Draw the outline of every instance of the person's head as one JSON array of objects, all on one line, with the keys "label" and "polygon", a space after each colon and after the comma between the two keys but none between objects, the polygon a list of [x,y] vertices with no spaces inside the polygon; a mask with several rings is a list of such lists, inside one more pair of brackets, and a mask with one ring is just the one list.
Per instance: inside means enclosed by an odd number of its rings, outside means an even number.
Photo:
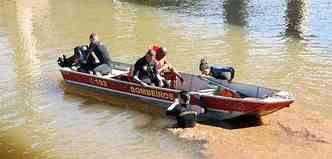
[{"label": "person's head", "polygon": [[94,42],[98,41],[98,37],[96,33],[93,32],[91,33],[89,38],[90,42]]},{"label": "person's head", "polygon": [[145,56],[145,59],[149,62],[150,62],[155,59],[156,55],[155,51],[150,49],[149,49]]},{"label": "person's head", "polygon": [[208,75],[210,71],[209,65],[207,60],[208,59],[204,58],[200,60],[199,71],[200,69],[201,74]]},{"label": "person's head", "polygon": [[181,104],[189,104],[190,102],[190,96],[188,92],[189,91],[181,91],[178,96],[179,102]]},{"label": "person's head", "polygon": [[167,49],[164,47],[160,47],[157,52],[158,52],[156,56],[156,59],[159,60],[163,59],[167,54]]}]

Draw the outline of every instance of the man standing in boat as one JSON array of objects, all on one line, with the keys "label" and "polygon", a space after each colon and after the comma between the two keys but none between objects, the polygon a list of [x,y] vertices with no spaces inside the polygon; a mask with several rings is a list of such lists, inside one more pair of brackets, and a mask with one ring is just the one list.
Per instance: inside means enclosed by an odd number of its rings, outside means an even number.
[{"label": "man standing in boat", "polygon": [[145,56],[141,58],[136,62],[134,66],[133,77],[134,81],[141,84],[145,86],[149,85],[153,86],[162,87],[164,86],[163,82],[157,70],[157,68],[156,64],[154,60],[156,56],[156,53],[152,50],[148,50],[148,51]]},{"label": "man standing in boat", "polygon": [[111,73],[112,69],[112,66],[111,59],[108,52],[107,48],[99,41],[97,34],[93,33],[92,32],[89,38],[90,42],[87,55],[87,59],[91,56],[93,57],[94,61],[93,71],[96,73],[100,73],[103,75],[105,75]]}]

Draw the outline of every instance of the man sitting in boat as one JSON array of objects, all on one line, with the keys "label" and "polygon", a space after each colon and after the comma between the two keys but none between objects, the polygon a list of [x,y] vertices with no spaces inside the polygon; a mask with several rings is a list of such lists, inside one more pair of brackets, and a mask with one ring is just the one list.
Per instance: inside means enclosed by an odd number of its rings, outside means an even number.
[{"label": "man sitting in boat", "polygon": [[[201,75],[211,76],[217,79],[226,80],[230,82],[232,81],[234,77],[235,71],[233,67],[217,67],[213,66],[209,67],[209,65],[206,59],[204,58],[200,60],[200,64],[199,68],[201,73]],[[230,76],[226,75],[229,74],[230,74]]]},{"label": "man sitting in boat", "polygon": [[167,50],[167,49],[158,45],[154,45],[149,49],[156,52],[156,56],[155,60],[157,65],[157,69],[161,76],[165,78],[166,81],[170,81],[170,86],[171,88],[175,88],[176,86],[176,81],[178,77],[181,81],[182,84],[184,80],[182,77],[170,63],[166,60]]},{"label": "man sitting in boat", "polygon": [[188,92],[186,91],[181,91],[178,95],[173,104],[169,106],[166,112],[166,115],[173,116],[175,116],[177,120],[177,123],[178,127],[185,128],[191,128],[195,126],[197,119],[198,113],[202,113],[203,111],[204,110],[200,110],[200,112],[197,112],[193,110],[190,104],[190,96]]},{"label": "man sitting in boat", "polygon": [[97,34],[93,33],[92,33],[89,38],[90,42],[87,55],[87,59],[91,57],[89,56],[92,56],[94,60],[94,63],[92,67],[94,72],[97,73],[101,73],[102,75],[106,75],[112,72],[112,66],[111,59],[108,52],[106,47],[98,40],[98,38]]},{"label": "man sitting in boat", "polygon": [[134,81],[141,84],[145,86],[151,85],[152,86],[163,87],[164,85],[162,80],[157,70],[156,64],[154,60],[156,55],[156,53],[152,50],[148,50],[148,51],[145,56],[141,58],[138,60],[137,61],[134,66],[133,77]]}]

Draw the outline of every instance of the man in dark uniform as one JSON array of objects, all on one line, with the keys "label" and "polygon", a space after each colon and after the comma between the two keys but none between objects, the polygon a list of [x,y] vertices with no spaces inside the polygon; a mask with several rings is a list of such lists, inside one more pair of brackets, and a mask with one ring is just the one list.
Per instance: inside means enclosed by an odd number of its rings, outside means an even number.
[{"label": "man in dark uniform", "polygon": [[87,60],[91,56],[93,57],[94,61],[93,67],[93,71],[96,73],[98,72],[104,75],[111,73],[112,69],[112,66],[111,59],[108,52],[106,47],[98,40],[98,36],[94,33],[92,33],[89,38],[90,42],[87,55]]},{"label": "man in dark uniform", "polygon": [[159,74],[156,67],[156,63],[154,61],[156,54],[154,51],[150,50],[149,50],[144,57],[143,57],[138,60],[137,61],[134,66],[133,76],[134,80],[135,81],[145,86],[149,85],[161,87],[163,86],[163,83]]},{"label": "man in dark uniform", "polygon": [[196,124],[198,114],[204,112],[203,109],[196,111],[191,107],[190,102],[190,96],[187,91],[181,91],[178,96],[178,97],[171,106],[169,106],[166,112],[166,115],[173,116],[175,116],[177,120],[177,125],[182,128],[191,128],[195,126]]}]

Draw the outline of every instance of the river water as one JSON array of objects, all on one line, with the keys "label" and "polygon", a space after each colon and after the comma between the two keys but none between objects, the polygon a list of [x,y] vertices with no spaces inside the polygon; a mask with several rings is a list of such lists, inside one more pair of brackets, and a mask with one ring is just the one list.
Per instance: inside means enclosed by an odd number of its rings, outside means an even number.
[{"label": "river water", "polygon": [[[169,0],[162,1],[146,0],[0,0],[0,158],[8,159],[15,158],[141,158],[332,158],[332,28],[332,2],[328,0],[188,0],[181,1]],[[234,66],[237,71],[235,80],[270,87],[288,90],[296,96],[297,101],[288,108],[262,118],[259,124],[232,129],[228,127],[200,124],[194,129],[173,129],[174,120],[161,116],[162,112],[155,110],[148,104],[138,101],[130,101],[117,97],[112,97],[69,86],[64,84],[55,61],[60,54],[71,54],[74,46],[88,43],[88,35],[92,32],[96,32],[108,47],[114,60],[131,63],[143,55],[150,44],[157,43],[168,48],[169,52],[168,60],[180,71],[198,73],[198,61],[205,56],[213,65]]]}]

